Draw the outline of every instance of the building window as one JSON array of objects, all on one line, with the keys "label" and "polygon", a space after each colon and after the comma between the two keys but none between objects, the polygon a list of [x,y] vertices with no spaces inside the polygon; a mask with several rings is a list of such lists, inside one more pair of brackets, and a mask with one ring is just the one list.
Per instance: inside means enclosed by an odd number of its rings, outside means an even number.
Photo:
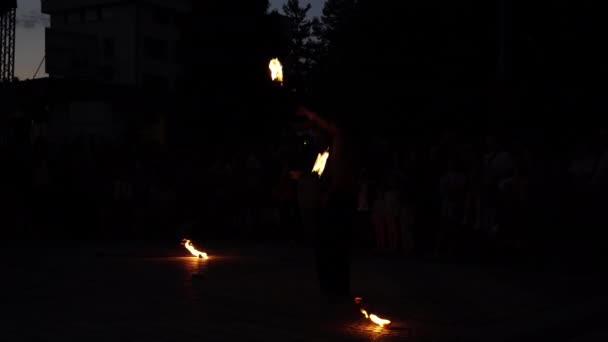
[{"label": "building window", "polygon": [[79,23],[81,18],[80,13],[81,12],[73,12],[68,14],[68,23],[70,24]]},{"label": "building window", "polygon": [[97,13],[98,12],[94,9],[87,9],[85,15],[85,21],[88,22],[93,22],[98,20]]},{"label": "building window", "polygon": [[149,90],[160,91],[166,91],[168,88],[168,81],[165,77],[157,75],[147,74],[143,76],[144,89],[145,88]]},{"label": "building window", "polygon": [[156,23],[160,25],[161,26],[167,26],[169,23],[170,19],[169,14],[165,11],[160,9],[153,12]]},{"label": "building window", "polygon": [[186,42],[182,39],[180,39],[176,41],[175,46],[175,55],[176,61],[181,62],[186,62],[187,52],[187,46]]},{"label": "building window", "polygon": [[101,9],[101,19],[104,20],[110,20],[113,18],[114,12],[113,14],[113,9],[108,7],[105,7]]},{"label": "building window", "polygon": [[103,40],[103,51],[104,57],[110,59],[115,57],[115,40],[112,36],[112,38],[107,38]]},{"label": "building window", "polygon": [[150,37],[146,37],[144,40],[144,52],[146,57],[153,60],[160,61],[168,61],[168,42],[164,40]]},{"label": "building window", "polygon": [[188,78],[187,78],[183,76],[178,76],[175,87],[178,91],[187,91],[188,87]]},{"label": "building window", "polygon": [[78,70],[84,68],[88,66],[88,61],[87,57],[81,54],[77,53],[73,53],[71,57],[71,67]]},{"label": "building window", "polygon": [[101,77],[103,81],[108,81],[106,82],[112,81],[115,79],[115,75],[116,73],[115,68],[114,68],[110,66],[105,66],[100,68]]}]

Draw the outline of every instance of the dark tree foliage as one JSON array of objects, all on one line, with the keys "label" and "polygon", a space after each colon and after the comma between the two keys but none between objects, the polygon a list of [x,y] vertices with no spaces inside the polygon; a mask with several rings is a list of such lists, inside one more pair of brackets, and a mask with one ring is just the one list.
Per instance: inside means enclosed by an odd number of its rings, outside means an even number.
[{"label": "dark tree foliage", "polygon": [[418,121],[442,122],[451,125],[467,120],[479,122],[491,117],[497,126],[506,120],[530,120],[536,116],[539,125],[554,112],[559,113],[585,106],[587,111],[602,112],[601,91],[582,90],[594,84],[601,84],[608,74],[607,51],[601,43],[608,22],[601,17],[605,6],[599,2],[566,0],[554,1],[545,0],[530,2],[505,0],[487,1],[478,0],[421,2],[368,0],[327,0],[322,17],[312,22],[317,44],[315,54],[319,59],[313,75],[315,93],[336,110],[346,110],[352,117],[365,115],[376,118],[366,123],[366,128],[377,122],[390,122],[389,126],[403,128],[394,122],[407,121],[409,126]]},{"label": "dark tree foliage", "polygon": [[309,42],[311,38],[312,28],[312,23],[308,15],[311,8],[311,4],[302,5],[299,0],[290,0],[281,8],[289,26],[289,32],[290,38],[288,56],[285,66],[285,71],[287,78],[292,86],[299,87],[308,75],[311,65],[311,51]]},{"label": "dark tree foliage", "polygon": [[[315,89],[326,98],[333,108],[344,108],[352,118],[363,118],[363,124],[367,127],[383,125],[403,131],[402,127],[393,123],[407,121],[410,125],[415,123],[415,116],[425,120],[432,119],[423,112],[441,113],[455,109],[473,111],[481,110],[470,104],[475,103],[473,98],[465,98],[461,95],[471,89],[484,89],[495,73],[496,43],[494,35],[496,11],[494,6],[480,1],[448,2],[420,2],[361,0],[355,1],[336,0],[327,2],[317,30],[327,53],[319,64]],[[428,108],[431,103],[439,104],[438,108]]]}]

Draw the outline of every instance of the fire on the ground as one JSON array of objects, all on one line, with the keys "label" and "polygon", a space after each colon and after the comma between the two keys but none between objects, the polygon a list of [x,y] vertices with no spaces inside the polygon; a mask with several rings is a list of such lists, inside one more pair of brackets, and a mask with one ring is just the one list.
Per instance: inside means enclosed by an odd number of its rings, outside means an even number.
[{"label": "fire on the ground", "polygon": [[186,239],[184,239],[183,242],[185,247],[193,256],[204,259],[208,259],[209,258],[207,254],[208,253],[202,252],[196,249],[190,240]]},{"label": "fire on the ground", "polygon": [[369,314],[366,309],[362,306],[362,298],[360,297],[356,297],[355,299],[355,303],[359,305],[360,305],[360,309],[361,313],[365,316],[365,318],[370,320],[374,323],[383,328],[389,328],[391,325],[391,321],[386,319],[381,318],[374,314]]}]

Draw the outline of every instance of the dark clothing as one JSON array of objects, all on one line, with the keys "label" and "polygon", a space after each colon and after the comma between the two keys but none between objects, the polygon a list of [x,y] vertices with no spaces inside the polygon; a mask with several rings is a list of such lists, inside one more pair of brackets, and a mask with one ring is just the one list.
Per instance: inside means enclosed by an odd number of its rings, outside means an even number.
[{"label": "dark clothing", "polygon": [[327,162],[327,172],[323,177],[327,187],[328,199],[326,205],[321,211],[321,221],[316,236],[316,263],[320,288],[323,294],[335,299],[343,299],[350,296],[350,265],[353,218],[356,213],[356,202],[353,166],[347,145],[342,131],[338,130],[330,149],[330,155]]},{"label": "dark clothing", "polygon": [[321,223],[316,235],[316,263],[320,289],[323,294],[336,298],[350,296],[350,267],[352,231],[353,218],[356,210],[355,202],[354,198],[347,193],[332,193],[326,206],[322,212]]}]

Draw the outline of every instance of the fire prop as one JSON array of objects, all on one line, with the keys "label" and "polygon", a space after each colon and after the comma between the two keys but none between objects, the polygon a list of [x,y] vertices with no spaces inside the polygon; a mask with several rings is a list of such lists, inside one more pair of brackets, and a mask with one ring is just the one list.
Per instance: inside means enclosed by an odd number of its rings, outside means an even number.
[{"label": "fire prop", "polygon": [[362,298],[358,297],[355,298],[355,303],[359,305],[360,305],[360,309],[361,313],[365,316],[365,318],[370,320],[374,323],[383,328],[389,328],[391,325],[391,321],[386,319],[381,318],[374,314],[369,314],[365,309],[362,304]]},{"label": "fire prop", "polygon": [[271,73],[271,77],[272,81],[279,82],[282,86],[283,82],[283,68],[281,63],[278,58],[275,58],[271,60],[269,64],[269,68]]},{"label": "fire prop", "polygon": [[318,154],[317,158],[312,170],[312,173],[317,173],[319,177],[321,177],[325,169],[326,164],[329,157],[329,149],[324,152]]},{"label": "fire prop", "polygon": [[185,247],[193,256],[204,259],[208,259],[209,258],[207,254],[207,253],[199,251],[195,248],[190,240],[184,239],[183,242]]}]

